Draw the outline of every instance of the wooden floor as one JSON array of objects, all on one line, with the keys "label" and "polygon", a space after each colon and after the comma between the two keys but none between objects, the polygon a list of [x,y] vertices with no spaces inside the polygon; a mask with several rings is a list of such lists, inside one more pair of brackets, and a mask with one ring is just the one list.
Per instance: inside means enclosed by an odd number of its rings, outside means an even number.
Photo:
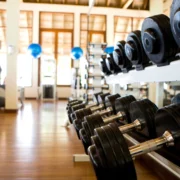
[{"label": "wooden floor", "polygon": [[[53,102],[39,103],[35,101],[26,101],[23,109],[16,114],[12,113],[0,113],[0,180],[96,180],[94,173],[90,163],[74,163],[72,158],[73,154],[79,154],[83,153],[83,148],[80,141],[78,139],[72,126],[68,128],[63,127],[66,120],[66,111],[65,113],[66,102],[51,103]],[[136,162],[138,178],[140,180],[159,180],[156,176],[140,162]]]}]

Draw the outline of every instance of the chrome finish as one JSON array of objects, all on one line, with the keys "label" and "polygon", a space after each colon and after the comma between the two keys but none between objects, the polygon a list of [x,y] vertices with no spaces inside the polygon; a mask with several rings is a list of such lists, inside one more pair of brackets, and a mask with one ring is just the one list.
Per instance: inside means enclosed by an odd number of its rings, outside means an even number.
[{"label": "chrome finish", "polygon": [[134,157],[142,154],[149,153],[149,152],[157,150],[163,147],[165,144],[169,146],[173,146],[174,144],[174,140],[171,134],[167,131],[160,137],[152,140],[151,140],[138,144],[129,148],[131,156]]},{"label": "chrome finish", "polygon": [[131,131],[135,129],[139,130],[143,129],[142,128],[141,124],[139,120],[135,120],[133,123],[127,124],[119,127],[119,129],[122,133],[126,133]]},{"label": "chrome finish", "polygon": [[164,139],[165,137],[167,141],[166,143],[166,146],[174,146],[174,141],[173,137],[169,131],[165,131],[165,133],[163,135]]},{"label": "chrome finish", "polygon": [[109,123],[115,120],[120,119],[118,120],[123,120],[123,114],[122,116],[121,112],[119,112],[115,115],[113,115],[109,117],[103,119],[104,123]]},{"label": "chrome finish", "polygon": [[97,103],[92,103],[90,104],[89,104],[85,107],[88,108],[89,108],[97,106]]},{"label": "chrome finish", "polygon": [[94,112],[102,109],[104,106],[103,104],[99,104],[101,105],[96,106],[98,105],[94,106],[91,106],[91,111]]},{"label": "chrome finish", "polygon": [[113,111],[112,107],[109,107],[105,110],[103,110],[98,112],[101,116],[106,115],[109,113],[111,113]]}]

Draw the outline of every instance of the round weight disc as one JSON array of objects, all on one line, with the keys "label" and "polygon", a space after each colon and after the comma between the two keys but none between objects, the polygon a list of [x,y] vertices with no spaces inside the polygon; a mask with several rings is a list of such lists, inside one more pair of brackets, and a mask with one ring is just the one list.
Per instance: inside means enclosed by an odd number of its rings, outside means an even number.
[{"label": "round weight disc", "polygon": [[131,120],[129,112],[129,107],[131,102],[136,101],[136,99],[132,96],[131,95],[129,96],[121,97],[116,99],[115,104],[116,111],[117,113],[120,112],[122,113],[125,119],[123,120],[127,123],[131,123]]},{"label": "round weight disc", "polygon": [[[154,125],[154,116],[153,118],[150,114],[153,112],[153,114],[155,113],[157,109],[156,109],[154,104],[150,101],[147,99],[143,99],[145,100],[141,100],[133,102],[130,105],[130,113],[132,121],[136,120],[136,119],[140,121],[142,125],[142,130],[137,132],[149,139],[150,138],[155,138],[156,136],[156,131]],[[152,111],[154,109],[155,112]],[[145,102],[146,100],[147,102],[147,103]]]},{"label": "round weight disc", "polygon": [[116,168],[117,166],[117,165],[113,152],[112,154],[112,150],[108,140],[105,133],[103,129],[99,128],[96,128],[94,131],[96,136],[98,136],[100,142],[104,152],[107,162],[109,168]]},{"label": "round weight disc", "polygon": [[116,139],[119,144],[119,148],[120,146],[122,153],[123,158],[124,156],[126,168],[126,172],[128,172],[127,175],[126,179],[135,180],[137,179],[136,172],[132,158],[130,153],[129,150],[128,146],[122,134],[118,128],[115,124],[111,124],[107,125],[112,128],[111,129],[113,133],[116,138]]},{"label": "round weight disc", "polygon": [[170,20],[171,28],[174,38],[179,47],[180,47],[180,1],[178,0],[173,0],[173,2],[171,6]]}]

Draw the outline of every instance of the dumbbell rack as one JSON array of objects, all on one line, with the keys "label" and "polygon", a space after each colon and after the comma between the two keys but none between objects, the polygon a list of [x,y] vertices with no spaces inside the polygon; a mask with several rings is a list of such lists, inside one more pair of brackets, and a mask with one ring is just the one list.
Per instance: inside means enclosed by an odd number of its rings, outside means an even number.
[{"label": "dumbbell rack", "polygon": [[[133,70],[126,74],[120,73],[116,75],[112,75],[108,76],[105,77],[107,84],[111,84],[113,93],[118,93],[120,88],[120,86],[128,84],[136,83],[141,82],[155,82],[157,87],[156,93],[155,94],[156,98],[156,102],[155,102],[158,107],[162,106],[163,98],[163,92],[164,88],[163,86],[163,82],[180,81],[179,66],[180,68],[180,59],[178,60],[173,62],[169,65],[168,66],[158,67],[155,65],[148,67],[141,71],[139,71]],[[162,156],[155,152],[152,152],[142,156],[143,160],[150,162],[154,165],[152,166],[156,168],[158,167],[158,173],[160,174],[164,174],[164,176],[168,176],[169,179],[180,179],[180,169],[175,165],[168,160],[162,157]],[[89,156],[84,154],[75,154],[73,157],[74,162],[86,162],[90,161]],[[127,134],[124,134],[124,136],[128,142],[129,144],[134,145],[138,144],[139,142]]]},{"label": "dumbbell rack", "polygon": [[88,96],[86,97],[85,98],[87,102],[94,100],[92,98],[92,97],[94,93],[99,92],[104,92],[109,91],[109,85],[106,84],[104,76],[99,66],[101,56],[104,52],[103,51],[103,47],[106,47],[106,44],[99,44],[89,43],[88,47],[87,58],[86,71],[85,78],[86,80],[84,84],[85,94]]}]

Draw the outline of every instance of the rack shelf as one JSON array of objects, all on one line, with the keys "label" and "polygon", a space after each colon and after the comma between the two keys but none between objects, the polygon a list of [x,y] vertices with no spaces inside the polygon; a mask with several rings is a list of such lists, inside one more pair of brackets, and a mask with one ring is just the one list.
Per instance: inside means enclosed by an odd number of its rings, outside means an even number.
[{"label": "rack shelf", "polygon": [[163,82],[176,81],[180,81],[180,60],[176,60],[178,61],[170,62],[172,63],[168,66],[158,67],[156,65],[150,66],[141,71],[139,71],[133,70],[126,74],[120,73],[116,75],[114,75],[106,76],[106,80],[107,84],[117,84],[122,85],[140,82]]}]

